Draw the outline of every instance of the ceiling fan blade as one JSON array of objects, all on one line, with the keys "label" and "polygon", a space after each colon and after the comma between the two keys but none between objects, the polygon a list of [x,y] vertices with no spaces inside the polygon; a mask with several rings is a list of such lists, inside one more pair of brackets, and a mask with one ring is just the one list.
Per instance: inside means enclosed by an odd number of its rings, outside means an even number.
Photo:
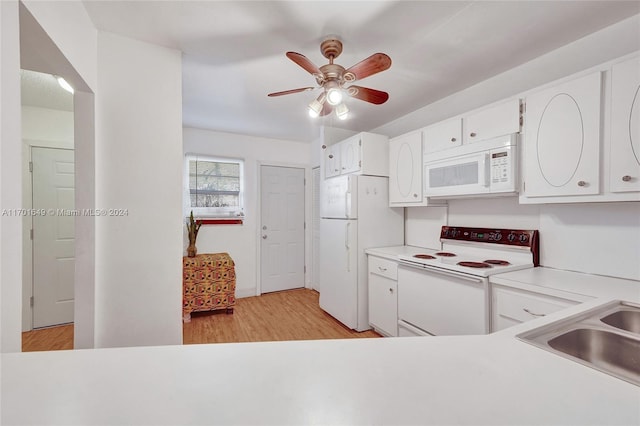
[{"label": "ceiling fan blade", "polygon": [[319,116],[324,116],[328,115],[333,111],[333,107],[329,104],[325,102],[321,111],[319,114]]},{"label": "ceiling fan blade", "polygon": [[377,105],[385,103],[389,99],[389,94],[386,92],[364,87],[353,85],[347,88],[347,92],[351,97],[375,104]]},{"label": "ceiling fan blade", "polygon": [[316,88],[312,87],[304,87],[306,88],[301,88],[283,91],[271,93],[268,94],[269,97],[272,97],[285,95],[302,92],[305,91],[313,90]]},{"label": "ceiling fan blade", "polygon": [[311,74],[316,75],[322,75],[322,73],[318,67],[306,57],[304,55],[294,52],[286,52],[286,56],[293,61],[303,68]]},{"label": "ceiling fan blade", "polygon": [[376,53],[354,65],[346,70],[346,74],[350,73],[354,75],[356,80],[361,80],[367,77],[386,70],[390,68],[391,64],[391,60],[389,56],[383,53]]}]

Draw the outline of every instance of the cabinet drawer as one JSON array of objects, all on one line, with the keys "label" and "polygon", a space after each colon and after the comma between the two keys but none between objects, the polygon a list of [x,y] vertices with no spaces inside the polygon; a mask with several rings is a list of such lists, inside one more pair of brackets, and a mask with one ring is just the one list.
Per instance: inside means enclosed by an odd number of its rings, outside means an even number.
[{"label": "cabinet drawer", "polygon": [[505,318],[519,322],[524,322],[544,316],[560,310],[566,307],[577,304],[579,302],[543,295],[531,294],[503,289],[498,288],[494,288],[494,302],[495,316]]},{"label": "cabinet drawer", "polygon": [[368,266],[369,264],[369,272],[378,275],[389,278],[393,280],[397,280],[397,262],[377,257],[370,256]]}]

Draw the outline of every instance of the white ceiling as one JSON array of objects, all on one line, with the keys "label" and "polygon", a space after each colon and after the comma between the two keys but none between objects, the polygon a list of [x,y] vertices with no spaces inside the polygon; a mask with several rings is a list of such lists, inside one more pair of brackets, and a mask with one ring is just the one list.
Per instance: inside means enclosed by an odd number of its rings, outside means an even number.
[{"label": "white ceiling", "polygon": [[73,111],[73,95],[62,88],[55,77],[49,74],[25,70],[21,70],[21,105],[34,106],[56,110]]},{"label": "white ceiling", "polygon": [[[433,102],[630,16],[640,13],[640,1],[343,1],[84,1],[87,12],[98,29],[173,48],[183,51],[183,121],[185,126],[273,138],[310,141],[317,137],[321,124],[357,131],[366,131],[383,125]],[[267,98],[267,93],[315,85],[312,76],[285,57],[287,51],[299,52],[319,66],[328,62],[319,51],[319,43],[329,34],[338,35],[344,44],[343,53],[335,62],[348,67],[376,52],[386,52],[394,62],[389,70],[365,79],[357,84],[388,92],[391,96],[387,103],[377,106],[349,98],[350,119],[343,122],[331,115],[318,120],[307,117],[306,106],[318,94],[306,92],[274,98]]]}]

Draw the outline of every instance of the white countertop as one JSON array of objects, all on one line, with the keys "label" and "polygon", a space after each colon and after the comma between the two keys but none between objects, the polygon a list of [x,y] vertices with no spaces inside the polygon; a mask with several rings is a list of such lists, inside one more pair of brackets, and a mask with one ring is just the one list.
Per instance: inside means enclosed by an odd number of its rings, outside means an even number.
[{"label": "white countertop", "polygon": [[396,246],[373,248],[366,249],[364,253],[393,260],[397,260],[397,255],[412,255],[425,252],[426,251],[431,252],[435,249],[427,249],[419,247],[411,246],[405,246]]},{"label": "white countertop", "polygon": [[[612,294],[639,303],[638,282],[537,268],[491,277],[501,285],[544,286],[566,293],[588,289],[596,298],[539,319],[484,336],[452,336],[168,346],[6,354],[1,356],[1,424],[50,424],[81,425],[104,424],[166,425],[213,424],[288,424],[481,425],[550,425],[569,424],[592,425],[640,425],[640,388],[518,340],[514,335],[610,301]],[[421,250],[413,246],[366,250],[371,254],[392,258],[400,253],[415,254]]]},{"label": "white countertop", "polygon": [[422,337],[147,347],[9,354],[2,354],[2,424],[63,424],[67,425],[118,424],[178,425],[197,424],[374,424],[397,425],[410,424],[433,425],[525,424],[640,425],[640,388],[519,341],[508,332],[484,336]]},{"label": "white countertop", "polygon": [[590,298],[613,298],[629,300],[640,300],[640,282],[638,281],[567,271],[541,267],[538,267],[494,275],[489,278],[491,283],[537,292],[542,292],[550,295],[584,301]]}]

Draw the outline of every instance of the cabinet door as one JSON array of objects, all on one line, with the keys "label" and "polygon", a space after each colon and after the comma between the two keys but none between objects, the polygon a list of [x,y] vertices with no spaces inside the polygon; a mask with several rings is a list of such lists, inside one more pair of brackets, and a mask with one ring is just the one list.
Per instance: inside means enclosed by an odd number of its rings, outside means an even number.
[{"label": "cabinet door", "polygon": [[396,337],[398,334],[397,324],[398,320],[397,313],[397,281],[373,273],[369,273],[369,324],[383,334]]},{"label": "cabinet door", "polygon": [[614,65],[612,69],[612,92],[611,141],[610,180],[610,191],[615,192],[623,192],[640,191],[640,58],[636,58]]},{"label": "cabinet door", "polygon": [[527,197],[589,195],[600,193],[599,176],[601,89],[601,73],[597,72],[535,93],[526,97],[526,125],[524,147],[525,176],[524,183],[524,192]]},{"label": "cabinet door", "polygon": [[434,124],[423,129],[424,150],[424,154],[440,151],[462,145],[462,121],[459,117]]},{"label": "cabinet door", "polygon": [[330,177],[336,176],[340,174],[340,148],[339,144],[335,144],[327,147],[324,151],[324,164],[325,178]]},{"label": "cabinet door", "polygon": [[341,165],[340,169],[342,174],[352,173],[360,171],[361,165],[361,139],[359,135],[357,135],[339,143],[340,147],[340,161]]},{"label": "cabinet door", "polygon": [[464,117],[465,132],[464,137],[464,143],[470,143],[485,140],[509,134],[518,133],[520,130],[520,103],[519,99],[513,99],[508,101],[482,110]]},{"label": "cabinet door", "polygon": [[389,145],[389,157],[390,161],[389,166],[390,175],[389,180],[389,200],[390,204],[399,203],[421,203],[423,195],[422,192],[422,145],[421,132],[413,132],[390,140]]}]

